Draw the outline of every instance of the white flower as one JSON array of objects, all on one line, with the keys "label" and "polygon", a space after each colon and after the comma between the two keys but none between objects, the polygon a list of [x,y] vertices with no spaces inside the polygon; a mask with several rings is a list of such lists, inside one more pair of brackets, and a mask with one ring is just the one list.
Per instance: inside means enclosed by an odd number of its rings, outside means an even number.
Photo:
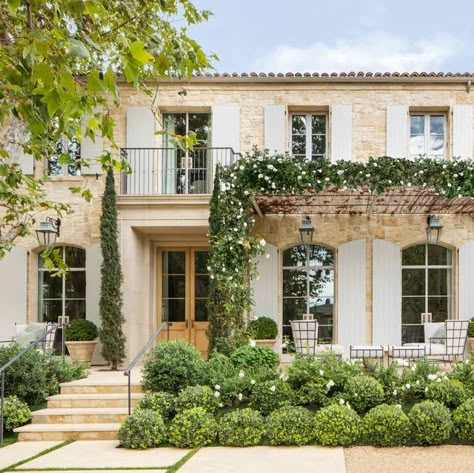
[{"label": "white flower", "polygon": [[401,404],[397,404],[396,407],[398,407],[399,409],[403,409],[402,408]]},{"label": "white flower", "polygon": [[440,382],[441,382],[441,378],[439,378],[435,381]]},{"label": "white flower", "polygon": [[338,175],[342,175],[344,172],[344,170],[338,170],[337,173]]},{"label": "white flower", "polygon": [[398,395],[398,391],[396,390],[394,390],[393,393],[394,396],[397,396]]},{"label": "white flower", "polygon": [[408,382],[405,386],[405,387],[407,390],[411,388],[411,386]]},{"label": "white flower", "polygon": [[241,370],[239,373],[239,377],[242,378],[244,378],[245,374],[244,371]]},{"label": "white flower", "polygon": [[418,380],[416,380],[416,384],[419,385],[420,383],[420,381]]},{"label": "white flower", "polygon": [[239,401],[240,401],[244,398],[243,397],[242,393],[239,393],[238,396]]},{"label": "white flower", "polygon": [[275,392],[276,388],[275,384],[274,386],[273,384],[270,388],[271,393],[272,392]]},{"label": "white flower", "polygon": [[327,177],[325,179],[326,182],[329,182],[330,179]]},{"label": "white flower", "polygon": [[319,372],[320,376],[324,376],[324,371],[323,370],[319,370]]},{"label": "white flower", "polygon": [[260,179],[263,178],[263,174],[258,174],[258,178]]},{"label": "white flower", "polygon": [[340,405],[344,405],[345,403],[344,399],[340,399],[339,402]]},{"label": "white flower", "polygon": [[259,242],[260,246],[264,247],[266,244],[266,240],[262,238]]},{"label": "white flower", "polygon": [[244,195],[249,195],[249,191],[247,190],[245,190],[244,193]]},{"label": "white flower", "polygon": [[250,381],[251,385],[253,385],[257,382],[253,379]]},{"label": "white flower", "polygon": [[435,374],[430,374],[427,376],[428,380],[433,381],[437,379],[439,377]]},{"label": "white flower", "polygon": [[256,347],[256,341],[251,339],[249,342],[249,346],[253,348],[254,347]]},{"label": "white flower", "polygon": [[334,381],[330,380],[326,385],[326,390],[328,391],[335,385]]},{"label": "white flower", "polygon": [[220,385],[216,384],[215,386],[215,390],[218,391],[220,391],[221,388]]},{"label": "white flower", "polygon": [[216,391],[215,390],[214,395],[217,399],[220,395],[220,392]]},{"label": "white flower", "polygon": [[271,258],[270,257],[270,254],[266,254],[265,257],[267,259]]},{"label": "white flower", "polygon": [[358,393],[354,393],[354,397],[358,397]]}]

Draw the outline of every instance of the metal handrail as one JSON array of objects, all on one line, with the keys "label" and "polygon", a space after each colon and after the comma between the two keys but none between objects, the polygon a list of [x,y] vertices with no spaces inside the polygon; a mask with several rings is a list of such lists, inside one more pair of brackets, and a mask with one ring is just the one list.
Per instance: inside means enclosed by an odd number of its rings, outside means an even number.
[{"label": "metal handrail", "polygon": [[44,340],[46,341],[47,336],[57,329],[53,326],[45,331],[45,332],[42,336],[35,340],[25,347],[4,365],[0,367],[1,383],[1,388],[0,415],[0,445],[3,445],[4,441],[4,430],[3,426],[4,422],[4,405],[5,371],[19,359],[19,358],[32,349],[39,343]]},{"label": "metal handrail", "polygon": [[170,334],[170,328],[173,324],[170,322],[163,322],[155,331],[132,361],[124,372],[124,375],[128,377],[128,414],[131,415],[131,372],[134,367],[143,356],[149,347],[161,332],[166,325],[167,327],[167,340],[169,340]]}]

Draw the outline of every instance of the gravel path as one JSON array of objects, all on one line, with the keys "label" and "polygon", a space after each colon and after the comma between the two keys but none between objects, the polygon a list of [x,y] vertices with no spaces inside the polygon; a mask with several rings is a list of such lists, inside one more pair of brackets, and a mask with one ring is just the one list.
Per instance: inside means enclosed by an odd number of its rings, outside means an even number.
[{"label": "gravel path", "polygon": [[433,447],[410,447],[390,448],[358,447],[344,448],[347,473],[474,473],[474,446],[462,446],[449,445]]}]

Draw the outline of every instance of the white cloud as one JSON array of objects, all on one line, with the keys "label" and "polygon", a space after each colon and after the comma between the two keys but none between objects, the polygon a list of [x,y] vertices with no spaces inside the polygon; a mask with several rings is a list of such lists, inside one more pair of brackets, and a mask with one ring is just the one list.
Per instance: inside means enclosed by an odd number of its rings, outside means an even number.
[{"label": "white cloud", "polygon": [[460,54],[462,46],[455,38],[445,35],[416,41],[397,37],[382,33],[372,33],[356,40],[346,39],[339,39],[329,42],[316,42],[307,46],[295,47],[283,44],[276,47],[254,63],[254,70],[265,72],[331,72],[354,71],[392,72],[435,71],[441,70],[446,61],[452,57]]}]

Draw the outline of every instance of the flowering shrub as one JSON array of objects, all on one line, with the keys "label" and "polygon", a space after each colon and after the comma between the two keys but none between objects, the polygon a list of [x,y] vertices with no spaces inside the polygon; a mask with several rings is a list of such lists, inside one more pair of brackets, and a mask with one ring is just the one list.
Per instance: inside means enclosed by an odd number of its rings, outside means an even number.
[{"label": "flowering shrub", "polygon": [[360,434],[361,426],[361,419],[353,409],[347,405],[332,404],[330,406],[323,408],[316,413],[314,420],[314,430],[316,439],[321,445],[336,446],[344,446],[352,444],[357,440]]},{"label": "flowering shrub", "polygon": [[4,419],[4,426],[6,431],[13,431],[14,429],[23,425],[30,421],[32,417],[31,411],[27,404],[19,399],[15,396],[8,396],[4,401],[4,413],[3,411]]},{"label": "flowering shrub", "polygon": [[174,445],[181,448],[188,447],[197,447],[207,445],[215,440],[217,433],[217,424],[212,414],[201,407],[197,407],[178,413],[171,423],[169,430],[169,441]]},{"label": "flowering shrub", "polygon": [[120,445],[126,448],[137,449],[144,449],[158,446],[165,441],[166,435],[166,430],[164,422],[160,414],[152,410],[146,409],[138,409],[131,415],[125,418],[121,425],[118,434]]},{"label": "flowering shrub", "polygon": [[384,398],[384,393],[382,385],[376,380],[366,375],[357,375],[347,381],[343,393],[343,399],[348,402],[358,413],[362,413],[383,402]]},{"label": "flowering shrub", "polygon": [[420,360],[409,369],[403,369],[400,378],[397,388],[399,394],[394,398],[406,402],[414,402],[421,399],[425,399],[426,389],[429,384],[444,376],[444,375],[440,373],[438,367],[424,360]]},{"label": "flowering shrub", "polygon": [[416,441],[422,444],[431,445],[441,444],[449,438],[452,430],[452,424],[449,409],[439,402],[433,401],[422,401],[414,406],[411,410],[408,415],[412,425],[412,432]]},{"label": "flowering shrub", "polygon": [[175,393],[187,386],[198,384],[204,376],[204,370],[205,364],[198,350],[192,345],[181,340],[165,341],[157,343],[145,362],[142,370],[144,388],[155,392],[162,391]]},{"label": "flowering shrub", "polygon": [[230,358],[236,367],[244,369],[249,369],[262,367],[275,368],[279,365],[279,355],[266,346],[248,344],[239,348],[231,354]]},{"label": "flowering shrub", "polygon": [[[463,383],[465,388],[468,393],[469,397],[474,397],[474,359],[471,358],[470,360],[458,363],[454,366],[449,374],[449,378],[457,380]],[[474,325],[472,322],[471,325]]]},{"label": "flowering shrub", "polygon": [[297,404],[317,406],[318,407],[325,406],[328,402],[327,392],[329,391],[326,381],[322,379],[319,379],[314,382],[310,382],[302,386],[296,393]]},{"label": "flowering shrub", "polygon": [[256,409],[263,414],[266,415],[275,410],[286,405],[292,404],[294,401],[294,393],[289,384],[281,380],[271,380],[269,381],[256,383],[253,388],[250,398],[250,406]]},{"label": "flowering shrub", "polygon": [[158,413],[165,419],[170,417],[174,413],[175,405],[174,395],[166,392],[157,392],[155,393],[147,393],[140,401],[138,408],[152,410]]},{"label": "flowering shrub", "polygon": [[454,431],[458,438],[463,441],[474,442],[474,398],[468,400],[458,407],[454,412],[452,416],[453,423],[454,427]]},{"label": "flowering shrub", "polygon": [[261,340],[268,340],[275,339],[278,333],[278,327],[276,322],[272,319],[268,317],[262,316],[256,319],[251,321],[248,326],[248,330],[250,334],[254,339]]},{"label": "flowering shrub", "polygon": [[218,428],[218,435],[220,443],[225,446],[243,447],[248,446],[258,445],[265,434],[265,424],[262,415],[257,411],[246,407],[245,409],[233,411],[223,416],[220,420]]},{"label": "flowering shrub", "polygon": [[411,425],[407,416],[402,410],[400,405],[390,405],[382,404],[371,409],[365,416],[363,420],[363,431],[365,439],[372,445],[381,446],[388,446],[401,445],[407,442],[409,438],[411,429]]},{"label": "flowering shrub", "polygon": [[295,406],[285,406],[274,411],[266,418],[268,440],[271,445],[302,445],[310,443],[314,439],[313,420],[311,413],[306,408]]},{"label": "flowering shrub", "polygon": [[428,385],[426,392],[427,399],[439,402],[451,408],[457,407],[465,401],[467,397],[466,391],[463,385],[460,381],[453,379],[445,379],[443,380],[439,379],[439,382],[433,382]]},{"label": "flowering shrub", "polygon": [[189,386],[180,391],[176,399],[175,408],[176,412],[179,412],[196,407],[201,407],[210,412],[214,412],[218,406],[218,399],[220,395],[219,391],[213,391],[210,387],[197,385],[198,386]]}]

